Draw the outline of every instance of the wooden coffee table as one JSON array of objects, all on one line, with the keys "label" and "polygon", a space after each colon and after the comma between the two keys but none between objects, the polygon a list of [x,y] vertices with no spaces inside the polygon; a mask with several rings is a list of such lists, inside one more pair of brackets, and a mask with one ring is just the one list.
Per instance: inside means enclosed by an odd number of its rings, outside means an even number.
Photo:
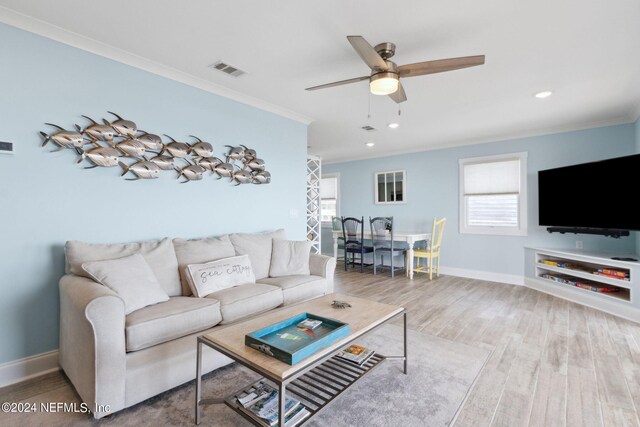
[{"label": "wooden coffee table", "polygon": [[[197,340],[197,367],[195,413],[196,424],[200,424],[200,407],[204,404],[224,402],[220,399],[201,399],[202,355],[203,344],[216,350],[263,376],[275,384],[279,390],[279,427],[285,427],[284,409],[286,389],[288,385],[292,393],[301,399],[312,415],[303,422],[311,418],[359,379],[386,359],[396,359],[404,361],[403,372],[407,374],[407,323],[406,310],[402,307],[390,305],[350,296],[337,294],[330,294],[313,300],[281,308],[219,329],[211,333],[200,336]],[[261,328],[305,312],[335,319],[349,324],[351,328],[350,335],[315,353],[311,356],[294,365],[287,364],[245,345],[245,335]],[[384,356],[377,354],[367,363],[361,367],[339,360],[335,354],[350,343],[400,315],[404,317],[403,356]],[[255,425],[260,425],[232,404],[232,399],[227,399],[225,403]],[[352,307],[344,309],[336,309],[331,305],[334,300],[347,301]]]}]

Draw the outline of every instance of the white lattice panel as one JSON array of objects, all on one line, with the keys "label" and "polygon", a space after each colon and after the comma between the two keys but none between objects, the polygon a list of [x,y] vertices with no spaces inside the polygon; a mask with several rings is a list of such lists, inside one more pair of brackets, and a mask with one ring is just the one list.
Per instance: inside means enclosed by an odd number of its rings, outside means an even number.
[{"label": "white lattice panel", "polygon": [[320,193],[321,165],[321,159],[317,157],[309,155],[307,159],[307,204],[306,208],[307,216],[307,237],[308,241],[312,242],[312,253],[321,253],[321,221],[320,216],[321,212]]}]

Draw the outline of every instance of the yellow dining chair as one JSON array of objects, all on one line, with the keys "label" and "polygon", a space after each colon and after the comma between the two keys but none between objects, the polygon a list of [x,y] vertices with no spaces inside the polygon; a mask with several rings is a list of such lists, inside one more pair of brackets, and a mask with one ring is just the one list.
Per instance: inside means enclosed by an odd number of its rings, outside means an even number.
[{"label": "yellow dining chair", "polygon": [[[431,240],[427,248],[423,249],[415,249],[413,255],[413,259],[407,260],[413,264],[415,259],[417,261],[413,271],[418,272],[429,273],[429,280],[432,280],[434,269],[434,260],[435,262],[435,267],[436,277],[439,277],[440,257],[440,252],[442,241],[443,233],[446,221],[446,217],[439,220],[434,218],[433,222]],[[420,259],[426,259],[426,265],[420,265]],[[409,275],[409,269],[407,269],[406,274]]]}]

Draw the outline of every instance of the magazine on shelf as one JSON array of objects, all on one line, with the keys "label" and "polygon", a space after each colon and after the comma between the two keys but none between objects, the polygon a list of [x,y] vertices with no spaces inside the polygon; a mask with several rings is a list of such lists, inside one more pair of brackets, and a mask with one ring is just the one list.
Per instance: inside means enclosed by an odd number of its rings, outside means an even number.
[{"label": "magazine on shelf", "polygon": [[[273,387],[266,383],[261,381],[236,395],[236,399],[238,403],[238,409],[245,413],[265,427],[275,426],[278,422],[279,410],[279,392]],[[310,412],[303,406],[299,400],[295,399],[290,396],[286,396],[285,407],[285,423],[287,427],[294,426],[310,415]]]},{"label": "magazine on shelf", "polygon": [[352,345],[340,351],[341,352],[336,355],[340,358],[351,363],[354,363],[361,366],[369,360],[375,353],[375,351],[371,349],[357,345]]}]

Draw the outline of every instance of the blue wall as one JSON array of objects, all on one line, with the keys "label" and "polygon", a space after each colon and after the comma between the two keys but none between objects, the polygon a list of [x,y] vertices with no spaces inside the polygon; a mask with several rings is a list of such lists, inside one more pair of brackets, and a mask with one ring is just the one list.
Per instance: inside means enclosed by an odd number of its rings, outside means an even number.
[{"label": "blue wall", "polygon": [[[538,226],[537,203],[537,171],[550,168],[631,154],[636,151],[634,123],[558,134],[445,149],[334,164],[323,164],[323,173],[340,172],[340,190],[341,216],[368,216],[393,215],[398,230],[430,230],[433,217],[446,217],[448,221],[443,244],[442,265],[448,267],[522,276],[524,269],[524,246],[535,246],[575,248],[575,240],[583,240],[584,250],[624,252],[629,253],[635,251],[635,240],[633,236],[618,240],[597,236],[548,234],[543,227]],[[458,233],[458,172],[458,160],[464,158],[518,152],[528,151],[528,236],[501,236],[462,234]],[[374,204],[374,173],[386,170],[406,170],[407,188],[406,204],[391,206]]]},{"label": "blue wall", "polygon": [[[0,24],[0,95],[0,141],[13,141],[16,147],[15,156],[0,155],[0,293],[0,363],[55,349],[58,345],[58,279],[63,275],[63,246],[66,240],[75,239],[93,242],[116,242],[172,236],[191,237],[285,227],[290,238],[305,239],[306,125],[127,66],[5,25]],[[224,144],[245,144],[256,149],[273,175],[272,185],[247,185],[236,187],[213,178],[181,185],[169,171],[155,181],[128,182],[119,177],[119,167],[85,170],[74,162],[76,156],[69,150],[53,154],[48,152],[52,146],[41,148],[38,130],[51,130],[42,123],[49,122],[69,127],[75,123],[85,124],[80,113],[96,118],[104,117],[109,109],[137,122],[139,127],[150,132],[181,138],[194,134],[213,143],[217,154],[222,155]],[[298,210],[298,218],[290,218],[290,209]]]}]

